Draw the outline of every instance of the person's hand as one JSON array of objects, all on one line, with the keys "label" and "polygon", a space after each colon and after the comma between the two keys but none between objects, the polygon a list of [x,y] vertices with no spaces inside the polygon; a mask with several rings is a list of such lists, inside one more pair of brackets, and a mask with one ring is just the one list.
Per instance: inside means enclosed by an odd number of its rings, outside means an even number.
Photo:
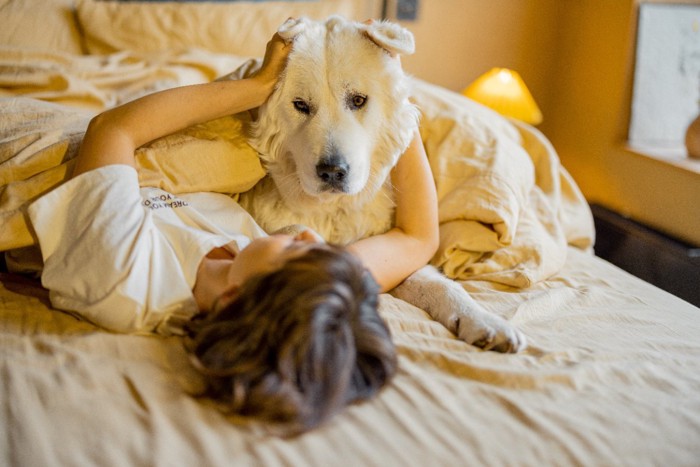
[{"label": "person's hand", "polygon": [[271,88],[275,85],[285,66],[287,57],[292,48],[292,44],[287,44],[276,32],[267,44],[264,58],[261,67],[254,77],[265,85]]},{"label": "person's hand", "polygon": [[325,241],[321,235],[313,229],[301,224],[292,224],[281,228],[271,233],[271,235],[286,235],[294,237],[295,240],[319,243],[325,243]]}]

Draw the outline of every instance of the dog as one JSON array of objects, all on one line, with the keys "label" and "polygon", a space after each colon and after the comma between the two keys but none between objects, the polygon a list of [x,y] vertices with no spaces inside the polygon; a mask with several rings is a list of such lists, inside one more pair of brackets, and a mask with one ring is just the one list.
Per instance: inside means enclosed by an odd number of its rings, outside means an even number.
[{"label": "dog", "polygon": [[[250,143],[259,153],[268,174],[253,189],[241,195],[240,203],[266,231],[271,232],[291,224],[303,224],[320,233],[329,243],[346,244],[362,238],[386,232],[392,227],[394,204],[390,173],[409,144],[418,126],[419,110],[410,101],[410,80],[403,71],[398,56],[413,53],[415,40],[409,31],[391,22],[360,23],[333,16],[324,21],[314,21],[304,18],[287,20],[277,32],[285,41],[293,43],[286,67],[270,97],[257,111],[257,117],[250,127]],[[526,347],[526,340],[523,334],[505,320],[484,310],[462,287],[431,266],[427,265],[414,273],[390,293],[422,309],[461,339],[482,349],[516,353]]]}]

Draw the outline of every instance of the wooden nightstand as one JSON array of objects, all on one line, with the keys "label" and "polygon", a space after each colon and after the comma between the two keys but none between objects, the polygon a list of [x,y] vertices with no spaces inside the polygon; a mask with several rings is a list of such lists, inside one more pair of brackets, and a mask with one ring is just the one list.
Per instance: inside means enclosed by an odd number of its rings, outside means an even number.
[{"label": "wooden nightstand", "polygon": [[596,231],[595,254],[642,279],[655,285],[695,305],[700,307],[700,249],[675,239],[598,205],[592,205]]}]

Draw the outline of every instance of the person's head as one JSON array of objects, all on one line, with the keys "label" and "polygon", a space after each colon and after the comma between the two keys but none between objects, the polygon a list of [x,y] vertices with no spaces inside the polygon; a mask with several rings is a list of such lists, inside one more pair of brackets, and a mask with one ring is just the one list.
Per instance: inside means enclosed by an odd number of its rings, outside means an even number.
[{"label": "person's head", "polygon": [[371,397],[393,376],[397,367],[396,353],[388,328],[377,313],[378,287],[371,275],[354,256],[339,247],[313,242],[274,268],[249,278],[237,289],[231,301],[209,313],[198,316],[187,325],[187,346],[195,366],[207,377],[208,388],[205,395],[219,402],[230,412],[278,423],[291,434],[313,428],[348,404]]}]

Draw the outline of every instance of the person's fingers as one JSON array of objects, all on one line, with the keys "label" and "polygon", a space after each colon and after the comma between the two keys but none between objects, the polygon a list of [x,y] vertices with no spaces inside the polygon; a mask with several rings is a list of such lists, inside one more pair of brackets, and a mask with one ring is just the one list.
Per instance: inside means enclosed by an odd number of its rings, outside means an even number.
[{"label": "person's fingers", "polygon": [[309,228],[305,229],[295,236],[295,240],[313,243],[324,243],[324,241],[320,234]]}]

